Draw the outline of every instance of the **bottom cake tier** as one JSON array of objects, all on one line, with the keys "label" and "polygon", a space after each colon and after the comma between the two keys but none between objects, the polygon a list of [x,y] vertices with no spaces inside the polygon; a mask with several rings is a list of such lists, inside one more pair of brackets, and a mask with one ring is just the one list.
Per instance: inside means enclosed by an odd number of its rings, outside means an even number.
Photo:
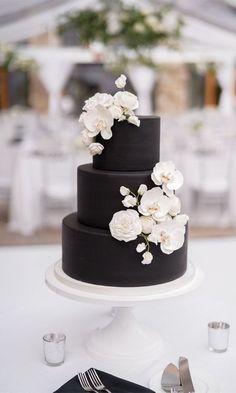
[{"label": "bottom cake tier", "polygon": [[188,236],[186,231],[185,238],[185,242],[183,247],[169,255],[162,253],[159,246],[151,245],[151,251],[154,257],[152,264],[144,265],[141,262],[142,256],[136,252],[136,247],[140,240],[128,242],[120,242],[113,238],[108,230],[91,227],[80,224],[77,220],[77,214],[73,213],[65,217],[63,221],[62,236],[62,268],[65,273],[71,277],[78,280],[89,283],[106,286],[129,287],[147,286],[165,283],[176,279],[182,276],[185,272],[187,268],[187,246]]}]

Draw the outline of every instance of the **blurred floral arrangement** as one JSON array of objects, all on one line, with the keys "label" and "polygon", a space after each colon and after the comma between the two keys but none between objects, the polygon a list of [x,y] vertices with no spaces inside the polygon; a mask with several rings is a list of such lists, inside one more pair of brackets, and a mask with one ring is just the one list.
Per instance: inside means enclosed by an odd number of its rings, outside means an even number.
[{"label": "blurred floral arrangement", "polygon": [[36,63],[31,59],[25,58],[17,53],[17,52],[14,46],[7,44],[0,43],[0,68],[1,68],[7,71],[19,70],[27,72],[32,70],[36,68]]},{"label": "blurred floral arrangement", "polygon": [[177,47],[181,37],[181,28],[183,24],[183,20],[175,13],[170,5],[164,5],[142,8],[125,4],[121,1],[112,2],[102,1],[98,9],[94,9],[88,8],[65,15],[60,19],[58,31],[62,35],[67,32],[73,32],[77,40],[79,45],[88,45],[94,42],[100,42],[106,45],[109,45],[110,49],[115,48],[116,55],[121,53],[124,57],[124,50],[135,51],[137,60],[142,63],[149,62],[144,53],[157,46],[162,45],[174,48]]}]

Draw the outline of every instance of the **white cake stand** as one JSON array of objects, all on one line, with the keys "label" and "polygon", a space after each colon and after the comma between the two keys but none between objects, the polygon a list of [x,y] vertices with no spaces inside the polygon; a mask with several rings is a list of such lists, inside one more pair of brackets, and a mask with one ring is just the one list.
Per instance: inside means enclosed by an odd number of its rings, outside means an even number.
[{"label": "white cake stand", "polygon": [[132,307],[137,305],[177,296],[182,295],[193,290],[199,286],[203,279],[203,273],[195,266],[191,263],[188,263],[188,268],[185,274],[180,278],[171,282],[164,284],[145,287],[109,287],[90,284],[78,281],[70,277],[63,272],[60,260],[49,267],[46,273],[46,283],[50,289],[59,294],[75,300],[101,304],[102,305],[110,304],[114,309],[112,321],[105,327],[96,329],[90,336],[86,346],[90,354],[100,359],[105,360],[113,359],[132,362],[132,360],[145,362],[146,360],[155,359],[162,355],[162,340],[158,333],[154,330],[143,326],[134,318]]}]

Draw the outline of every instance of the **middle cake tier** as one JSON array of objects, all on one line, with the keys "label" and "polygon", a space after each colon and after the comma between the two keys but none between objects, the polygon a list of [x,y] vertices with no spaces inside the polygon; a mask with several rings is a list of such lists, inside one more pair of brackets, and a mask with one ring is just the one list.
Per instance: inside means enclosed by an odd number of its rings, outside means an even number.
[{"label": "middle cake tier", "polygon": [[148,188],[154,187],[151,178],[151,170],[145,171],[125,172],[98,170],[93,168],[91,164],[78,166],[77,175],[77,181],[78,189],[77,198],[78,202],[77,209],[77,214],[79,222],[89,226],[107,229],[114,213],[125,208],[122,203],[123,196],[120,193],[120,187],[124,186],[128,188],[133,192],[136,193],[141,184],[146,184]]}]

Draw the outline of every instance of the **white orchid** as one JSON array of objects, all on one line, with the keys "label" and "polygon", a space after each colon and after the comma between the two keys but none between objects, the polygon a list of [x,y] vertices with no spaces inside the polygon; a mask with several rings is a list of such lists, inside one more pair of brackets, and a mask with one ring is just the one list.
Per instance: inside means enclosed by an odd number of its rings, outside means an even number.
[{"label": "white orchid", "polygon": [[117,78],[115,82],[116,87],[119,88],[124,88],[126,84],[127,77],[123,74],[121,74],[120,77]]},{"label": "white orchid", "polygon": [[132,111],[138,108],[138,101],[137,96],[136,96],[132,93],[125,91],[118,91],[114,96],[114,104],[122,107]]},{"label": "white orchid", "polygon": [[97,105],[101,105],[107,108],[111,106],[113,103],[113,96],[109,94],[105,93],[96,93],[96,94],[85,101],[85,106],[84,104],[83,110],[88,111],[94,109]]},{"label": "white orchid", "polygon": [[121,186],[120,189],[120,194],[123,196],[129,195],[130,193],[130,189],[124,186]]},{"label": "white orchid", "polygon": [[151,177],[153,181],[156,185],[163,186],[163,191],[167,193],[167,195],[172,195],[173,191],[178,189],[182,186],[183,182],[183,177],[182,173],[178,170],[176,170],[174,163],[170,161],[166,161],[168,162],[161,162],[157,163],[153,169],[153,173],[152,173]]},{"label": "white orchid", "polygon": [[118,240],[128,242],[136,239],[138,235],[140,235],[142,231],[142,226],[140,221],[138,212],[134,210],[130,209],[126,210],[123,210],[115,213],[109,225],[110,230],[113,237]]},{"label": "white orchid", "polygon": [[146,244],[144,243],[139,243],[136,248],[136,250],[139,254],[140,253],[146,249]]},{"label": "white orchid", "polygon": [[141,214],[145,216],[152,216],[155,220],[159,220],[164,218],[167,214],[170,208],[170,199],[166,196],[164,195],[162,190],[158,187],[154,187],[146,192],[145,193],[142,197],[138,209]]},{"label": "white orchid", "polygon": [[113,125],[114,121],[110,111],[103,106],[102,105],[98,105],[93,109],[89,110],[85,115],[83,119],[84,123],[85,126],[88,131],[88,136],[90,137],[94,137],[100,133],[103,139],[109,139],[112,137],[112,133],[111,128]]},{"label": "white orchid", "polygon": [[153,255],[148,251],[147,251],[142,255],[143,257],[142,264],[149,264],[151,263],[153,259]]},{"label": "white orchid", "polygon": [[179,214],[173,218],[173,221],[181,225],[185,226],[187,223],[189,219],[188,215],[184,214]]},{"label": "white orchid", "polygon": [[133,207],[137,205],[137,198],[131,195],[127,195],[122,202],[123,205],[128,208],[131,207]]},{"label": "white orchid", "polygon": [[102,144],[98,143],[91,143],[88,147],[89,151],[91,155],[96,155],[96,154],[100,155],[102,152],[104,148],[104,146]]},{"label": "white orchid", "polygon": [[116,105],[111,105],[109,108],[109,110],[111,113],[113,117],[113,118],[118,120],[122,118],[123,114],[123,111],[121,107]]},{"label": "white orchid", "polygon": [[154,226],[155,224],[156,226],[156,221],[150,216],[141,216],[140,218],[142,225],[142,232],[145,234],[149,234],[151,233]]},{"label": "white orchid", "polygon": [[139,195],[143,195],[147,190],[147,186],[145,184],[141,184],[138,189],[138,193]]},{"label": "white orchid", "polygon": [[171,254],[173,251],[177,250],[183,246],[184,242],[185,226],[181,225],[173,221],[168,221],[158,224],[153,228],[152,233],[148,236],[148,240],[156,244],[160,243],[160,247],[163,253],[167,254]]},{"label": "white orchid", "polygon": [[171,203],[169,212],[168,212],[172,217],[176,216],[180,213],[181,209],[181,204],[180,200],[177,196],[173,195],[170,198],[170,203]]},{"label": "white orchid", "polygon": [[130,116],[129,116],[127,120],[128,120],[128,122],[137,126],[138,128],[140,125],[140,121],[137,116],[133,115],[132,115]]},{"label": "white orchid", "polygon": [[93,141],[93,138],[89,137],[88,133],[89,132],[85,129],[81,131],[82,141],[84,145],[88,147]]}]

